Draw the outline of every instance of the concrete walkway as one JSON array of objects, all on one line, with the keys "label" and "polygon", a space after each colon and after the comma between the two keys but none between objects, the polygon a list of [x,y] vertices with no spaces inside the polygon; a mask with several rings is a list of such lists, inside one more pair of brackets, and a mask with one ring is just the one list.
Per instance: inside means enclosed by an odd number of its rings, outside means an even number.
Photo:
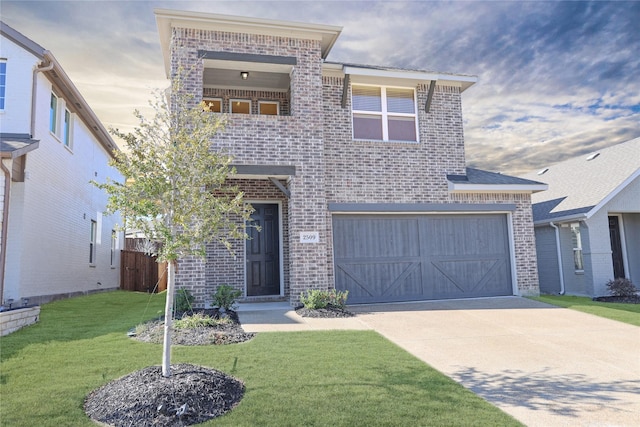
[{"label": "concrete walkway", "polygon": [[640,328],[614,321],[517,297],[393,304],[353,306],[348,308],[358,316],[346,319],[303,319],[287,307],[263,312],[239,309],[240,319],[246,331],[306,330],[323,329],[373,329],[425,362],[447,375],[529,426],[640,426]]}]

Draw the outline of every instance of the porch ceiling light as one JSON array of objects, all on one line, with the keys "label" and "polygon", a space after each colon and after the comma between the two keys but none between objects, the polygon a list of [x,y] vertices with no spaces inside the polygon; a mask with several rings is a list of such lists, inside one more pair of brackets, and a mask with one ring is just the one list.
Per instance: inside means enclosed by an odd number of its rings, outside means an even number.
[{"label": "porch ceiling light", "polygon": [[249,75],[249,72],[247,71],[244,71],[240,72],[241,77],[243,80],[247,80]]}]

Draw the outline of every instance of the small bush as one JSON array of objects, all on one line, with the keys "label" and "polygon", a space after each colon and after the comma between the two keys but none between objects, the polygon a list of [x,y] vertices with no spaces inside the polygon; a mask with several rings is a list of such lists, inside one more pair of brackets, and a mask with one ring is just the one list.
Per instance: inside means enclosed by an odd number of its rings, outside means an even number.
[{"label": "small bush", "polygon": [[174,303],[174,307],[175,311],[180,313],[185,312],[192,312],[193,309],[192,305],[195,299],[191,292],[187,289],[179,288],[176,292]]},{"label": "small bush", "polygon": [[217,319],[200,313],[196,313],[192,315],[185,316],[179,319],[174,320],[173,325],[176,329],[194,329],[200,327],[211,327],[219,325],[228,324],[232,322],[232,320],[226,317]]},{"label": "small bush", "polygon": [[606,285],[609,292],[612,296],[617,296],[626,297],[635,296],[638,290],[635,286],[629,279],[625,278],[616,278],[618,279],[608,281]]},{"label": "small bush", "polygon": [[218,286],[215,293],[212,296],[214,306],[219,307],[222,311],[227,311],[235,309],[236,301],[242,295],[242,291],[236,289],[228,285],[225,284]]},{"label": "small bush", "polygon": [[305,292],[301,293],[300,300],[306,309],[320,309],[332,306],[344,310],[346,306],[346,302],[348,294],[348,291],[336,291],[335,289],[329,290],[320,290],[312,289]]}]

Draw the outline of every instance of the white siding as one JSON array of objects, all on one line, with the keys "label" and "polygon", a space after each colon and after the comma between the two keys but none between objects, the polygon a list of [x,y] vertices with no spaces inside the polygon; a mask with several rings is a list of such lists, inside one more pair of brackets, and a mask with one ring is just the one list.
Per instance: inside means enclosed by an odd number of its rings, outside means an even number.
[{"label": "white siding", "polygon": [[1,37],[1,45],[0,57],[8,59],[6,60],[7,67],[5,101],[5,110],[0,113],[0,128],[2,133],[17,133],[30,134],[32,78],[34,68],[39,61],[37,57],[20,47],[5,37]]},{"label": "white siding", "polygon": [[[40,141],[39,147],[26,155],[25,179],[23,183],[12,182],[5,281],[5,299],[31,298],[35,302],[42,296],[65,294],[119,287],[120,254],[112,267],[110,263],[111,253],[111,231],[120,218],[112,216],[102,216],[101,242],[98,246],[95,266],[89,266],[90,223],[106,208],[106,195],[88,182],[93,179],[102,182],[108,177],[119,179],[118,171],[108,166],[108,154],[78,116],[73,121],[73,144],[70,150],[49,131],[49,107],[52,84],[42,73],[37,73],[36,126],[33,138]],[[18,106],[9,99],[5,118],[13,127],[2,132],[29,133],[29,118],[18,127],[12,110]],[[26,63],[21,75],[26,76],[21,82],[24,88],[11,90],[29,94],[31,88],[32,66]],[[16,72],[16,61],[9,57],[8,76]]]}]

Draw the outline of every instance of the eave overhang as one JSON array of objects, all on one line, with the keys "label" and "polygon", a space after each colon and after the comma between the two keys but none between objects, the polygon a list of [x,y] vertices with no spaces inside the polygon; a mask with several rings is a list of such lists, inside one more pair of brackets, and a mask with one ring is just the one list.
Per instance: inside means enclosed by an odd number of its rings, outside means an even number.
[{"label": "eave overhang", "polygon": [[[458,74],[439,73],[435,72],[393,69],[383,69],[372,67],[348,65],[342,65],[341,70],[342,74],[350,76],[351,83],[360,84],[374,84],[378,85],[382,84],[391,86],[408,87],[414,87],[420,84],[429,84],[435,81],[437,85],[442,85],[460,87],[460,92],[462,92],[470,87],[478,81],[477,76]],[[333,67],[326,67],[328,72]]]},{"label": "eave overhang", "polygon": [[160,9],[154,9],[164,60],[166,76],[170,77],[170,44],[172,28],[185,28],[240,33],[276,36],[320,41],[321,46],[321,57],[325,59],[342,31],[342,27],[328,25],[255,18],[216,14]]},{"label": "eave overhang", "polygon": [[549,185],[543,184],[478,184],[448,181],[448,189],[450,193],[534,193],[547,190]]},{"label": "eave overhang", "polygon": [[46,62],[54,65],[53,69],[43,72],[53,84],[54,88],[65,100],[70,110],[78,115],[107,152],[109,156],[113,158],[115,151],[119,151],[118,147],[111,137],[109,133],[90,107],[56,59],[50,51],[45,51],[44,58]]}]

